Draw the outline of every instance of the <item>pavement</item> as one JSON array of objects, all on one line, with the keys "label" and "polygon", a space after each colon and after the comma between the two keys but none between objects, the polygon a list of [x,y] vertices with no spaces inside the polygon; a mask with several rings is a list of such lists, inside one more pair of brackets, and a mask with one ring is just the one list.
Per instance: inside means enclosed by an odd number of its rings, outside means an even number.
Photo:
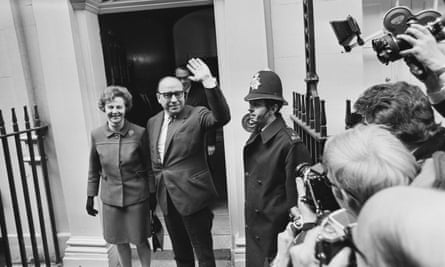
[{"label": "pavement", "polygon": [[[230,224],[227,206],[227,203],[222,202],[213,207],[214,217],[212,232],[216,263],[216,267],[232,267],[231,252],[230,250],[232,241],[231,242]],[[165,228],[165,224],[160,211],[156,212],[164,226],[164,250],[152,253],[152,258],[151,267],[175,267],[176,265],[170,239]],[[133,267],[139,267],[141,266],[137,257],[136,248],[132,246]],[[4,257],[2,254],[3,249],[0,241],[0,267],[5,266]],[[14,267],[22,266],[22,264],[13,264]],[[31,263],[27,265],[31,267],[35,265]],[[42,267],[45,264],[41,264]],[[51,266],[57,266],[56,264]]]}]

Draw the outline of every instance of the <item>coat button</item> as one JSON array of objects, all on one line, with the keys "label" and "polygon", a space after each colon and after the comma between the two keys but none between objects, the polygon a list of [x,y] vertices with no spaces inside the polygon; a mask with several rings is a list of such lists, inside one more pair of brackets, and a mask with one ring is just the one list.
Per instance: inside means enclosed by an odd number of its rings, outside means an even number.
[{"label": "coat button", "polygon": [[258,236],[255,236],[256,241],[257,240],[260,240],[260,236],[256,235]]},{"label": "coat button", "polygon": [[259,213],[261,211],[258,209],[253,210],[256,212],[254,213]]},{"label": "coat button", "polygon": [[249,172],[246,171],[245,174],[246,177],[249,176]]},{"label": "coat button", "polygon": [[262,180],[258,179],[257,182],[259,185],[262,185]]}]

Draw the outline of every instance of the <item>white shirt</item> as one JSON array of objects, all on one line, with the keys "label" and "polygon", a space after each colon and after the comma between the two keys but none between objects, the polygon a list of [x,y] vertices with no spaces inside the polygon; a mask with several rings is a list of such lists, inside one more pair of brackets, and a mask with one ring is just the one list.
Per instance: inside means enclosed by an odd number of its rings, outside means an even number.
[{"label": "white shirt", "polygon": [[159,137],[157,147],[160,157],[161,163],[163,163],[164,157],[165,148],[165,144],[166,140],[168,127],[172,119],[171,115],[170,117],[165,111],[164,113],[164,118]]}]

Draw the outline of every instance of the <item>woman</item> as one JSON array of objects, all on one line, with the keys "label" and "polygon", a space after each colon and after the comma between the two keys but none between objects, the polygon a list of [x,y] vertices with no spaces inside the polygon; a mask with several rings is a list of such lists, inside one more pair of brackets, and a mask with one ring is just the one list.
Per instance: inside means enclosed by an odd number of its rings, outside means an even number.
[{"label": "woman", "polygon": [[151,236],[149,208],[153,210],[156,205],[154,195],[154,179],[151,170],[145,129],[129,122],[125,119],[125,115],[132,107],[132,97],[126,88],[118,86],[109,86],[103,92],[98,103],[99,109],[105,113],[107,121],[105,125],[99,127],[91,133],[91,148],[90,152],[87,194],[88,195],[86,208],[89,215],[94,216],[98,213],[94,208],[94,198],[98,193],[100,183],[101,189],[100,195],[103,205],[102,209],[103,217],[103,234],[106,241],[117,246],[120,262],[123,267],[131,267],[131,251],[129,243],[136,245],[142,267],[150,267],[151,253],[147,238]]}]

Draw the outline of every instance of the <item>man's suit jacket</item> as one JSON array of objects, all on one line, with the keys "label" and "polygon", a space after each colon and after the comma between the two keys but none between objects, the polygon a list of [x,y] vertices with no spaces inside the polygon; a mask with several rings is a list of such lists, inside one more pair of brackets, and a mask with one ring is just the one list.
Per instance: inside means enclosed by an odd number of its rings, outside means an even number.
[{"label": "man's suit jacket", "polygon": [[158,202],[164,214],[167,214],[167,191],[178,212],[184,216],[192,214],[207,206],[217,195],[209,170],[206,160],[205,134],[208,130],[225,125],[230,119],[230,113],[226,101],[218,87],[213,89],[206,89],[207,97],[211,111],[204,107],[194,107],[186,105],[179,115],[177,115],[169,127],[165,144],[163,164],[161,161],[157,147],[157,143],[159,137],[164,116],[164,111],[162,111],[150,119],[147,124],[147,130],[149,138],[152,167],[156,179],[157,195]]},{"label": "man's suit jacket", "polygon": [[[192,82],[191,88],[190,88],[188,93],[185,94],[185,103],[186,105],[195,106],[203,106],[209,108],[209,103],[208,105],[207,97],[205,92],[205,88],[199,83],[196,82]],[[207,132],[206,143],[207,146],[215,146],[216,144],[216,129],[212,129]]]}]

